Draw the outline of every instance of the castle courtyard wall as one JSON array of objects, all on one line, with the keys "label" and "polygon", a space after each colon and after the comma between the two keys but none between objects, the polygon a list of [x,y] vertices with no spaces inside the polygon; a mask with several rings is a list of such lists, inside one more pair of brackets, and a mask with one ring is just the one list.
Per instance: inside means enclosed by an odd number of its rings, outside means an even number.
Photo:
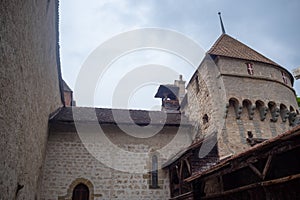
[{"label": "castle courtyard wall", "polygon": [[[167,200],[170,196],[169,187],[169,176],[167,170],[158,169],[158,184],[159,188],[151,188],[151,156],[155,154],[158,158],[158,166],[162,165],[172,154],[176,153],[182,148],[187,146],[191,143],[190,128],[186,127],[181,133],[178,133],[178,127],[164,127],[163,130],[152,138],[144,139],[131,137],[126,134],[121,132],[115,125],[104,125],[102,127],[110,141],[121,149],[130,153],[120,157],[111,147],[107,148],[101,148],[101,144],[98,144],[91,141],[82,140],[80,134],[73,130],[51,130],[48,140],[46,160],[44,165],[42,183],[43,187],[40,194],[42,200],[50,200],[54,199],[65,200],[71,200],[73,189],[77,184],[82,183],[88,186],[91,194],[90,200],[127,199],[147,199],[152,200],[163,199]],[[136,173],[117,170],[119,166],[121,169],[123,166],[132,169],[143,169],[143,172]],[[168,145],[173,138],[177,141],[170,146],[169,152],[161,154],[159,150]],[[93,137],[98,137],[97,132],[89,129],[88,134]],[[107,163],[112,163],[117,169],[107,166]],[[138,153],[145,153],[149,156],[143,156]],[[90,153],[91,148],[95,153]]]},{"label": "castle courtyard wall", "polygon": [[[249,130],[255,138],[269,139],[282,133],[293,127],[294,123],[290,122],[288,117],[284,120],[280,109],[284,106],[288,112],[297,114],[298,113],[295,93],[292,87],[292,81],[287,71],[280,67],[257,62],[251,62],[253,69],[253,75],[248,74],[246,63],[250,61],[233,59],[221,57],[216,61],[226,90],[226,106],[225,125],[222,133],[219,137],[218,145],[220,149],[219,152],[221,157],[242,152],[249,149],[250,145],[247,142],[248,134]],[[266,109],[265,118],[263,119],[261,115],[261,111],[258,107],[257,102],[260,102]],[[274,104],[274,108],[278,108],[279,113],[275,114],[270,105],[270,103]],[[285,74],[287,78],[286,84],[283,79],[283,74]],[[234,100],[236,105],[231,105]],[[246,107],[245,102],[246,100],[248,104]],[[277,117],[273,118],[276,115]]]},{"label": "castle courtyard wall", "polygon": [[0,76],[1,84],[0,89],[0,165],[0,199],[6,200],[17,199],[38,199],[39,175],[42,167],[47,138],[49,114],[53,112],[61,105],[61,101],[59,88],[57,64],[57,29],[56,18],[57,10],[56,5],[57,1],[42,1],[28,0],[24,1],[8,0],[3,0],[0,5],[0,61],[1,65]]}]

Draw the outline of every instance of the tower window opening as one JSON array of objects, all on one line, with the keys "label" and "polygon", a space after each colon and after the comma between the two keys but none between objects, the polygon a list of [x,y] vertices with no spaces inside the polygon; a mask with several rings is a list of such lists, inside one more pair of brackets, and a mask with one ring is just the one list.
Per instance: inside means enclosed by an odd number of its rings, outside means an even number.
[{"label": "tower window opening", "polygon": [[252,131],[247,131],[248,138],[253,138],[253,134]]},{"label": "tower window opening", "polygon": [[203,120],[203,124],[204,124],[208,123],[209,119],[207,114],[205,114],[202,119]]},{"label": "tower window opening", "polygon": [[247,70],[249,75],[253,75],[254,73],[253,64],[251,63],[246,63],[247,67]]},{"label": "tower window opening", "polygon": [[288,79],[285,73],[286,72],[282,72],[282,75],[283,81],[286,85],[288,83]]},{"label": "tower window opening", "polygon": [[195,81],[195,88],[197,95],[199,93],[200,89],[199,80],[198,76],[196,76]]}]

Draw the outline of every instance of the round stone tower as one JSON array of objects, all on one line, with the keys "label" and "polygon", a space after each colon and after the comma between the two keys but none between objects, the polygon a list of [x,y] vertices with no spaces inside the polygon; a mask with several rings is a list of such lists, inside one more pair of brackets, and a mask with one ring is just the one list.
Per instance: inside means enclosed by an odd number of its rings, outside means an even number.
[{"label": "round stone tower", "polygon": [[[286,131],[296,124],[298,111],[298,107],[295,94],[293,87],[293,77],[289,71],[249,47],[226,34],[222,34],[209,51],[190,81],[187,86],[187,92],[185,104],[181,106],[181,110],[199,125],[199,135],[209,135],[211,131],[210,126],[217,123],[223,123],[221,131],[218,131],[218,139],[217,143],[220,157],[238,153],[243,151],[256,144],[273,137]],[[224,109],[218,109],[214,103],[213,98],[219,98],[217,94],[221,87],[217,84],[208,86],[205,82],[205,70],[209,69],[211,65],[215,65],[218,71],[215,75],[222,83],[222,89],[225,95],[223,99],[218,99],[223,102]],[[217,113],[224,118],[222,120],[215,119],[213,113]]]}]

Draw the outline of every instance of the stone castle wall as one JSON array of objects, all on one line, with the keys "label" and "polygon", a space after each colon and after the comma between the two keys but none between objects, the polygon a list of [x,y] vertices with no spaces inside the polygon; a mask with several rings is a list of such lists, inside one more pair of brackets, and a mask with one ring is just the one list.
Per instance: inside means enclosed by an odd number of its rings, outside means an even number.
[{"label": "stone castle wall", "polygon": [[217,66],[213,62],[210,58],[205,58],[198,69],[193,76],[187,86],[187,104],[181,107],[182,111],[189,119],[195,127],[194,134],[195,132],[194,139],[198,140],[219,130],[220,126],[223,122],[223,118],[225,111],[224,103],[226,98],[225,95],[224,85],[221,82]]},{"label": "stone castle wall", "polygon": [[[105,125],[102,127],[110,141],[119,148],[128,152],[121,156],[110,146],[104,148],[105,144],[94,143],[95,139],[89,141],[84,139],[74,131],[51,131],[48,139],[47,152],[43,173],[42,183],[41,198],[43,200],[57,199],[62,200],[71,200],[73,190],[76,185],[83,182],[89,188],[91,196],[90,200],[119,199],[165,199],[169,199],[169,177],[168,172],[159,168],[158,173],[158,184],[159,188],[151,188],[151,157],[155,154],[158,158],[158,166],[162,165],[172,153],[176,153],[182,148],[191,143],[190,128],[186,127],[178,134],[178,127],[164,127],[163,130],[151,138],[135,138],[123,133],[114,125]],[[143,173],[126,172],[113,169],[104,164],[108,162],[117,168],[128,167],[131,169],[143,169]],[[175,138],[175,142],[171,145],[167,153],[161,153],[160,150],[169,144]],[[92,138],[99,137],[99,134],[89,128],[90,132],[86,133]],[[134,155],[134,153],[146,153],[147,155],[138,154]],[[104,137],[99,139],[104,142]],[[143,133],[138,133],[142,137]],[[92,155],[91,150],[94,152]]]},{"label": "stone castle wall", "polygon": [[[247,99],[255,101],[258,100],[265,101],[263,102],[273,101],[277,103],[282,103],[289,107],[291,106],[295,109],[298,108],[295,96],[295,91],[293,90],[291,80],[286,70],[282,69],[278,67],[262,63],[255,62],[251,62],[253,65],[254,74],[249,76],[246,65],[247,61],[231,59],[227,58],[222,58],[218,60],[217,64],[220,69],[226,89],[226,95],[228,100],[233,97],[237,98],[240,101]],[[286,75],[287,79],[287,85],[283,81],[282,71]]]},{"label": "stone castle wall", "polygon": [[[208,128],[210,124],[210,120],[212,116],[212,105],[213,103],[210,96],[209,91],[205,82],[202,77],[203,76],[200,76],[198,70],[195,75],[195,78],[193,78],[187,88],[188,105],[182,109],[182,110],[186,116],[187,115],[192,122],[195,127],[195,133],[194,138],[198,139],[199,138],[203,135],[208,132],[207,128]],[[203,120],[201,119],[203,118],[206,113],[208,117],[208,122],[204,124]],[[198,87],[202,87],[199,90]]]},{"label": "stone castle wall", "polygon": [[46,144],[48,127],[48,122],[49,114],[55,111],[61,104],[58,78],[56,50],[57,39],[56,36],[56,17],[57,11],[55,5],[56,1],[43,1],[29,0],[23,1],[5,0],[0,3],[0,60],[1,66],[0,75],[1,79],[0,106],[0,189],[0,199],[37,199],[38,184],[39,174],[42,167]]},{"label": "stone castle wall", "polygon": [[[215,65],[211,60],[207,59],[201,64],[198,70],[192,78],[187,87],[187,95],[188,103],[182,107],[182,110],[196,126],[197,137],[204,137],[216,130],[218,131],[218,140],[219,156],[221,157],[239,153],[251,147],[246,142],[249,130],[255,138],[269,139],[291,128],[296,123],[296,116],[298,113],[295,93],[292,87],[292,81],[287,71],[282,68],[266,64],[255,62],[251,62],[254,70],[254,75],[249,75],[247,69],[246,61],[221,57],[217,59]],[[206,72],[217,67],[217,71]],[[283,73],[287,78],[284,84]],[[217,101],[220,101],[219,105]]]},{"label": "stone castle wall", "polygon": [[[244,76],[262,78],[268,79],[273,81],[277,81],[283,83],[282,73],[283,71],[286,75],[288,79],[287,86],[292,87],[291,78],[288,73],[286,69],[276,66],[268,64],[258,62],[250,61],[239,59],[234,59],[223,57],[219,58],[217,61],[216,65],[217,64],[222,74],[236,75],[236,76],[240,75]],[[249,75],[247,71],[247,67],[246,63],[251,63],[253,68],[253,75]]]},{"label": "stone castle wall", "polygon": [[[271,65],[260,63],[252,62],[254,74],[250,76],[247,71],[247,61],[222,58],[218,60],[217,65],[219,66],[226,92],[227,104],[225,123],[223,131],[218,143],[220,150],[219,152],[221,157],[226,155],[239,153],[249,148],[249,145],[246,141],[249,131],[257,138],[269,139],[291,128],[295,123],[295,118],[298,113],[295,93],[292,87],[291,79],[285,70]],[[288,82],[284,83],[282,73],[285,73]]]}]

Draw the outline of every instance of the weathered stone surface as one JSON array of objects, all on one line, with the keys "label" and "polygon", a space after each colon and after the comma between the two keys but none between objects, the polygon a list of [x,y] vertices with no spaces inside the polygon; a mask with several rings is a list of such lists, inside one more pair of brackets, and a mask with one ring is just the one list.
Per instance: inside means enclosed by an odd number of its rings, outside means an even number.
[{"label": "weathered stone surface", "polygon": [[[224,127],[218,130],[218,140],[219,156],[222,157],[242,152],[250,148],[246,141],[248,131],[251,131],[257,138],[269,139],[291,128],[294,124],[294,118],[290,119],[298,113],[297,108],[297,104],[294,91],[292,88],[292,82],[287,75],[287,83],[284,84],[283,75],[288,73],[286,70],[280,67],[257,62],[251,62],[255,73],[249,76],[247,69],[246,60],[233,59],[222,57],[215,58],[215,63],[218,69],[219,73],[214,75],[208,73],[209,69],[215,67],[213,63],[208,59],[203,62],[192,78],[187,87],[187,92],[188,104],[183,109],[184,113],[194,122],[196,129],[195,139],[200,138],[212,133],[214,127]],[[208,81],[215,77],[220,77],[219,81],[223,82],[225,96],[216,92],[221,88],[216,82],[215,86]],[[203,120],[206,113],[209,120]],[[224,120],[220,120],[220,116],[224,116]],[[216,105],[216,100],[222,101]],[[221,110],[222,106],[226,109]]]},{"label": "weathered stone surface", "polygon": [[0,199],[28,199],[32,200],[37,198],[38,183],[39,175],[43,162],[47,137],[48,122],[49,114],[61,106],[56,59],[56,10],[55,1],[39,1],[31,0],[25,1],[5,0],[0,3],[0,61],[1,65],[0,76],[0,148]]},{"label": "weathered stone surface", "polygon": [[[113,123],[102,125],[109,139],[117,147],[129,153],[121,158],[110,148],[101,148],[101,144],[94,144],[95,131],[88,129],[91,124],[83,122],[81,127],[90,139],[82,143],[74,127],[68,131],[60,128],[66,124],[56,124],[50,131],[46,150],[49,114],[61,107],[57,66],[57,42],[56,1],[44,1],[30,0],[26,1],[4,0],[0,6],[0,58],[1,66],[0,75],[1,79],[0,106],[0,199],[17,199],[68,200],[72,199],[72,193],[77,184],[83,183],[89,188],[92,199],[170,199],[168,171],[158,170],[158,188],[151,189],[151,156],[158,155],[158,166],[173,154],[191,144],[192,140],[196,141],[217,131],[217,140],[209,146],[218,148],[216,152],[220,158],[239,153],[250,148],[246,141],[249,130],[256,138],[269,139],[289,129],[294,125],[298,112],[291,77],[283,75],[288,71],[278,66],[252,61],[253,75],[249,75],[247,69],[247,61],[216,56],[213,61],[206,57],[190,81],[187,87],[187,104],[182,107],[182,113],[189,117],[195,127],[191,130],[187,122],[178,135],[177,123],[167,124],[160,133],[149,140],[130,136],[120,131]],[[107,167],[104,162],[116,166],[125,166],[131,170],[144,169],[141,173],[125,172]],[[207,193],[214,192],[219,180],[214,180],[205,187]],[[208,169],[212,165],[204,165],[208,160],[198,161],[198,168]],[[136,131],[134,124],[126,124],[128,130]],[[137,121],[144,121],[142,115],[135,115]],[[133,153],[146,153],[148,158]],[[149,132],[140,132],[139,135],[149,135]],[[99,109],[99,117],[106,109]],[[217,158],[208,156],[214,163]],[[184,93],[180,93],[180,102]],[[164,154],[158,152],[163,148]],[[180,91],[184,91],[182,83]],[[89,153],[92,149],[94,154]]]},{"label": "weathered stone surface", "polygon": [[[242,107],[240,119],[235,119],[238,117],[230,104],[225,124],[227,134],[221,136],[218,143],[220,156],[225,156],[229,154],[236,154],[248,149],[250,145],[246,144],[247,132],[250,131],[257,137],[267,139],[271,138],[287,130],[292,127],[290,123],[278,116],[278,120],[274,121],[272,115],[272,110],[269,105],[270,102],[274,102],[278,108],[283,105],[290,110],[295,110],[297,106],[294,89],[293,91],[292,87],[290,78],[286,85],[283,81],[282,73],[287,73],[284,69],[267,64],[253,62],[254,75],[248,75],[246,63],[248,61],[239,60],[235,60],[227,58],[220,58],[217,63],[220,69],[226,90],[226,97],[228,101],[233,98],[237,100],[239,105]],[[256,105],[258,101],[263,103],[268,109],[264,120],[261,120],[259,108]],[[256,108],[252,110],[251,117],[249,117],[249,110],[246,106],[245,101],[247,101]]]},{"label": "weathered stone surface", "polygon": [[[149,171],[151,170],[151,155],[158,155],[158,165],[163,164],[172,153],[176,153],[179,149],[185,147],[191,143],[190,128],[186,127],[179,133],[177,127],[164,127],[156,140],[150,140],[138,138],[134,138],[120,131],[115,125],[106,125],[105,132],[110,141],[111,141],[121,149],[129,152],[123,157],[119,157],[112,149],[105,149],[92,142],[83,144],[79,136],[76,132],[51,132],[48,139],[46,158],[43,173],[42,183],[43,187],[40,193],[42,199],[46,200],[55,199],[67,199],[72,196],[73,189],[76,185],[72,184],[75,180],[82,179],[89,181],[91,184],[88,188],[93,191],[93,199],[98,199],[169,199],[169,180],[167,171],[158,169],[158,184],[159,188],[151,189],[151,176]],[[111,163],[116,166],[126,166],[132,169],[145,169],[143,173],[122,172],[106,166],[106,163]],[[158,152],[172,140],[178,141],[170,146],[167,153],[161,154]],[[132,156],[131,152],[138,153],[148,153],[146,157],[140,155]],[[90,135],[97,134],[90,129]],[[139,133],[140,137],[148,133]],[[108,158],[103,155],[110,155]],[[95,153],[90,153],[91,150]]]}]

